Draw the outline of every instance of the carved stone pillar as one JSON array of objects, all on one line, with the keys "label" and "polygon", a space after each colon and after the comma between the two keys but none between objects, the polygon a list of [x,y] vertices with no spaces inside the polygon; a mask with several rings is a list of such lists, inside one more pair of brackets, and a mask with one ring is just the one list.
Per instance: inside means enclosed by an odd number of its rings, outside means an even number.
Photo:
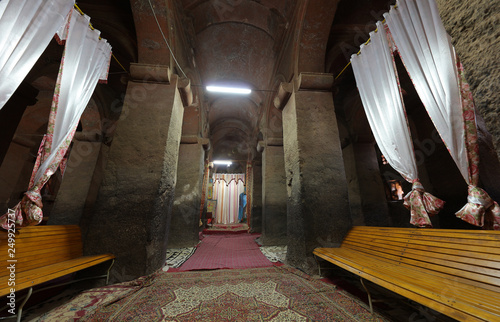
[{"label": "carved stone pillar", "polygon": [[263,245],[286,245],[287,241],[287,196],[285,172],[284,152],[282,139],[269,139],[264,147],[262,159],[262,232],[261,241]]},{"label": "carved stone pillar", "polygon": [[154,65],[132,64],[131,69],[132,79],[128,85],[124,104],[111,147],[104,177],[92,216],[82,228],[84,237],[84,253],[91,254],[110,252],[116,256],[116,261],[111,274],[111,282],[119,282],[129,280],[151,273],[163,266],[165,261],[168,237],[168,232],[176,183],[179,146],[181,137],[183,114],[183,104],[177,85],[177,76],[170,74],[168,67]]},{"label": "carved stone pillar", "polygon": [[349,211],[348,192],[341,147],[331,91],[333,76],[329,74],[301,73],[283,110],[283,131],[287,193],[288,197],[287,210],[288,244],[287,263],[312,273],[316,267],[312,252],[317,246],[334,247],[340,244],[351,226],[351,219]]}]

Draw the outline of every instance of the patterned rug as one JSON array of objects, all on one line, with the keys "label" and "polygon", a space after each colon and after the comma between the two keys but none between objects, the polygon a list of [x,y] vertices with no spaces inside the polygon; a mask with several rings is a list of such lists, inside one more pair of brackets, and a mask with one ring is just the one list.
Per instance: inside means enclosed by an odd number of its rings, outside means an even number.
[{"label": "patterned rug", "polygon": [[179,248],[167,249],[166,261],[166,265],[169,267],[175,268],[179,267],[187,260],[192,256],[196,249],[195,247],[190,247],[188,248]]},{"label": "patterned rug", "polygon": [[287,246],[261,246],[260,249],[263,254],[269,261],[274,262],[284,262],[286,257],[287,250]]},{"label": "patterned rug", "polygon": [[210,227],[203,230],[203,234],[208,235],[233,234],[243,234],[248,233],[248,229],[249,229],[248,225],[244,223],[242,224],[236,223],[238,224],[214,224]]},{"label": "patterned rug", "polygon": [[293,268],[286,266],[237,270],[225,270],[173,273],[158,272],[150,276],[131,282],[86,291],[70,302],[42,316],[38,321],[197,321],[387,321],[378,314],[371,315],[365,304],[331,285],[312,278]]}]

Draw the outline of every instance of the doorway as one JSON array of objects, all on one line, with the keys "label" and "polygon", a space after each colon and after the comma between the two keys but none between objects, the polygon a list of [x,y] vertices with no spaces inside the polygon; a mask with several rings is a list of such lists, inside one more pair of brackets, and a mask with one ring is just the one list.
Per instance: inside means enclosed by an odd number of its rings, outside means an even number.
[{"label": "doorway", "polygon": [[233,224],[238,223],[246,218],[246,215],[243,208],[243,216],[240,216],[240,207],[242,194],[245,194],[245,173],[229,174],[215,173],[213,179],[213,195],[215,200],[217,200],[214,219],[214,224]]}]

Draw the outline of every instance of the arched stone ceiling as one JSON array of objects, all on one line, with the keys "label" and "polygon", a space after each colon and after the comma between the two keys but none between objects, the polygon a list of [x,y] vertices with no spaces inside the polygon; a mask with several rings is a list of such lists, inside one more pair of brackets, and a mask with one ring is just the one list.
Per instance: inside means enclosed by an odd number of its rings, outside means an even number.
[{"label": "arched stone ceiling", "polygon": [[[262,131],[264,137],[280,137],[281,127],[281,114],[272,107],[273,90],[282,82],[289,82],[298,72],[329,72],[336,75],[346,64],[351,53],[356,51],[366,38],[374,23],[394,1],[372,0],[256,0],[151,0],[164,31],[169,32],[181,25],[186,38],[186,50],[194,54],[194,64],[187,66],[187,57],[177,57],[186,71],[192,70],[191,83],[197,89],[196,98],[202,113],[193,108],[193,115],[203,114],[209,124],[209,133],[213,155],[232,155],[236,158],[246,158],[250,150],[255,149],[259,132]],[[128,70],[130,62],[169,64],[169,55],[157,28],[147,0],[116,1],[112,0],[79,0],[78,4],[91,18],[92,23],[113,46],[113,53]],[[255,91],[247,97],[209,94],[203,91],[203,86],[215,82],[244,85]],[[109,84],[117,93],[125,91],[126,80],[116,62],[112,61]],[[173,46],[181,46],[181,38],[173,37]],[[134,20],[139,30],[136,35]],[[153,41],[159,49],[152,48]]]},{"label": "arched stone ceiling", "polygon": [[222,84],[229,86],[245,86],[255,91],[249,96],[210,94],[205,93],[205,100],[208,110],[208,118],[214,158],[219,157],[238,159],[247,159],[250,150],[255,149],[258,131],[258,123],[263,110],[263,102],[266,98],[278,55],[276,51],[280,44],[290,10],[289,1],[207,0],[184,0],[183,5],[186,16],[192,19],[195,33],[195,59],[203,85]]}]

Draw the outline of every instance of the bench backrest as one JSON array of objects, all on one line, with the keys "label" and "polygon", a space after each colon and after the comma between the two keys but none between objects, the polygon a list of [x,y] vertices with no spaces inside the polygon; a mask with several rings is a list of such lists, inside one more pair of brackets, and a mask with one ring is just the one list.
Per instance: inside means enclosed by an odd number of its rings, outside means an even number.
[{"label": "bench backrest", "polygon": [[[16,229],[16,235],[14,240],[10,239],[8,232],[0,231],[0,260],[4,265],[10,263],[6,260],[16,260],[15,265],[17,273],[40,267],[42,267],[82,256],[83,252],[80,228],[77,226],[67,226],[50,225],[46,226],[32,226]],[[9,271],[2,269],[0,272],[0,280],[9,275]],[[11,253],[15,257],[10,257]]]},{"label": "bench backrest", "polygon": [[454,280],[500,292],[500,231],[466,230],[403,228],[368,227],[359,226],[352,228],[344,240],[342,246],[343,247],[366,253],[367,256],[375,256],[399,265],[405,265],[430,270],[437,275],[450,277],[450,283]]}]

